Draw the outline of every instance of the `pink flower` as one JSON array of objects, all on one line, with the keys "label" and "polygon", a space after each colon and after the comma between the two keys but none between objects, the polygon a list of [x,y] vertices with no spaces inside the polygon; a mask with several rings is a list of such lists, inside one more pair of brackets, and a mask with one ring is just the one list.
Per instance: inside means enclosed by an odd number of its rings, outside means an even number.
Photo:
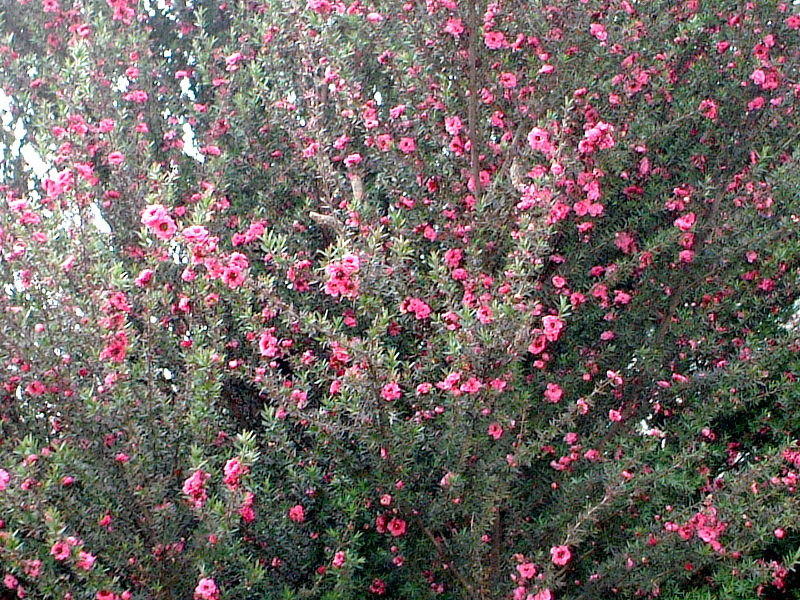
[{"label": "pink flower", "polygon": [[118,151],[114,151],[109,154],[107,159],[109,163],[115,166],[122,164],[125,160],[125,156],[122,152]]},{"label": "pink flower", "polygon": [[499,77],[499,82],[502,87],[506,89],[512,89],[517,87],[517,77],[513,73],[507,72],[503,72]]},{"label": "pink flower", "polygon": [[494,439],[499,440],[502,436],[504,431],[502,427],[499,423],[495,422],[490,424],[487,431],[488,435]]},{"label": "pink flower", "polygon": [[454,136],[458,134],[461,130],[463,126],[462,120],[457,116],[451,116],[445,118],[445,129],[447,133]]},{"label": "pink flower", "polygon": [[484,41],[487,47],[491,49],[500,49],[508,46],[505,36],[502,32],[494,31],[489,31],[484,33]]},{"label": "pink flower", "polygon": [[129,101],[136,103],[142,103],[146,102],[148,98],[148,94],[146,92],[139,90],[134,90],[123,95],[124,100]]},{"label": "pink flower", "polygon": [[564,322],[557,316],[552,316],[551,315],[543,317],[544,335],[548,341],[557,341],[564,327]]},{"label": "pink flower", "polygon": [[255,496],[254,492],[247,492],[245,495],[245,499],[242,505],[239,509],[239,513],[246,523],[250,523],[254,521],[256,517],[253,507]]},{"label": "pink flower", "polygon": [[42,562],[38,558],[33,560],[27,560],[23,561],[23,570],[26,575],[34,579],[38,578],[41,573]]},{"label": "pink flower", "polygon": [[416,149],[415,139],[408,137],[402,137],[398,144],[398,149],[402,151],[405,154],[413,153]]},{"label": "pink flower", "polygon": [[691,212],[673,221],[675,226],[682,231],[689,231],[694,225],[696,221],[696,217],[695,213]]},{"label": "pink flower", "polygon": [[358,164],[362,162],[362,157],[359,153],[354,153],[349,155],[344,159],[344,163],[347,167],[351,167]]},{"label": "pink flower", "polygon": [[230,55],[225,58],[226,67],[226,71],[234,71],[238,69],[238,64],[243,58],[242,53],[237,51]]},{"label": "pink flower", "polygon": [[527,139],[530,147],[534,150],[539,151],[547,155],[554,153],[554,147],[549,138],[549,134],[546,130],[536,127],[529,132]]},{"label": "pink flower", "polygon": [[95,562],[96,558],[95,556],[89,553],[81,550],[78,554],[78,560],[76,564],[77,567],[86,571],[91,570]]},{"label": "pink flower", "polygon": [[699,108],[700,112],[708,119],[713,120],[717,118],[718,112],[718,106],[713,100],[707,99],[701,102]]},{"label": "pink flower", "polygon": [[516,568],[522,578],[526,579],[531,579],[536,576],[537,572],[537,567],[532,563],[528,562],[527,563],[519,564]]},{"label": "pink flower", "polygon": [[429,317],[432,311],[429,305],[428,305],[422,300],[415,298],[408,298],[401,303],[400,310],[405,313],[413,312],[417,320],[423,320]]},{"label": "pink flower", "polygon": [[402,396],[402,391],[398,384],[394,381],[384,385],[381,391],[381,396],[384,400],[388,401],[392,401],[397,399]]},{"label": "pink flower", "polygon": [[198,509],[202,507],[208,497],[205,489],[205,485],[210,476],[210,474],[198,469],[190,477],[185,480],[182,490],[185,495],[189,497],[190,504],[193,508]]},{"label": "pink flower", "polygon": [[249,467],[242,464],[239,458],[233,458],[228,460],[224,468],[224,474],[223,481],[229,488],[233,490],[237,489],[240,484],[240,479],[249,473]]},{"label": "pink flower", "polygon": [[150,269],[143,269],[136,278],[134,282],[137,287],[144,287],[150,283],[154,274],[154,271]]},{"label": "pink flower", "polygon": [[174,221],[162,204],[148,205],[142,213],[141,221],[147,228],[153,231],[157,238],[165,241],[171,239],[177,229]]},{"label": "pink flower", "polygon": [[50,553],[56,560],[61,561],[66,560],[70,555],[71,551],[71,547],[67,542],[63,541],[59,541],[54,544],[51,548]]},{"label": "pink flower", "polygon": [[336,552],[332,561],[332,566],[336,568],[340,568],[344,565],[346,558],[346,554],[342,551]]},{"label": "pink flower", "polygon": [[554,546],[550,551],[552,558],[553,563],[559,566],[565,566],[570,560],[572,556],[568,546]]},{"label": "pink flower", "polygon": [[563,390],[558,384],[554,383],[548,383],[545,392],[544,391],[545,400],[550,403],[558,403],[562,399],[563,395]]},{"label": "pink flower", "polygon": [[465,30],[463,23],[461,19],[454,17],[450,17],[446,23],[444,29],[445,32],[457,38],[463,34]]},{"label": "pink flower", "polygon": [[303,506],[298,504],[290,508],[288,515],[289,515],[290,520],[299,523],[305,522],[305,512]]},{"label": "pink flower", "polygon": [[10,479],[10,475],[5,469],[0,469],[0,491],[4,491],[7,487],[9,483]]},{"label": "pink flower", "polygon": [[766,75],[764,71],[760,69],[755,69],[749,78],[757,85],[761,85],[765,83],[766,79]]},{"label": "pink flower", "polygon": [[592,23],[590,26],[590,33],[601,42],[606,42],[608,36],[607,32],[605,28],[602,24]]},{"label": "pink flower", "polygon": [[201,578],[196,587],[194,593],[194,600],[219,600],[220,596],[219,590],[215,582],[212,578]]},{"label": "pink flower", "polygon": [[386,527],[393,537],[397,537],[401,536],[406,532],[407,526],[405,520],[396,517],[390,520]]}]

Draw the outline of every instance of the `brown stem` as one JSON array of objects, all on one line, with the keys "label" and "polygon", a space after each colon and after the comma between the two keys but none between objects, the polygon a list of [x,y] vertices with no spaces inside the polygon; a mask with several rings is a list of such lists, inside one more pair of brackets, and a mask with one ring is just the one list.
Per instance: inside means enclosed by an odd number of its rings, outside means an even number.
[{"label": "brown stem", "polygon": [[423,525],[422,530],[436,548],[441,560],[449,565],[449,569],[468,594],[473,600],[483,600],[482,595],[476,592],[474,585],[470,583],[458,567],[449,560],[449,554],[441,541],[437,539],[427,526]]}]

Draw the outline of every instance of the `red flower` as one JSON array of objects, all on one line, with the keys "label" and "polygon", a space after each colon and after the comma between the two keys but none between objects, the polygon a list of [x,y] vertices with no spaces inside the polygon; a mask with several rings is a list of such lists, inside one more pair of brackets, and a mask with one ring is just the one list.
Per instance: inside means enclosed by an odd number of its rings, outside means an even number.
[{"label": "red flower", "polygon": [[400,518],[394,518],[388,522],[387,528],[393,537],[397,537],[401,536],[406,532],[407,526],[406,522]]}]

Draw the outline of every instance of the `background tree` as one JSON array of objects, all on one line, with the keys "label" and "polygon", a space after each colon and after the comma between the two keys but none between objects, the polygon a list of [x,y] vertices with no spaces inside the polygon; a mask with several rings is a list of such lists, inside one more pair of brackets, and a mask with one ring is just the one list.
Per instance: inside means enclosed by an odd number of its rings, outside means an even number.
[{"label": "background tree", "polygon": [[[797,120],[800,13],[784,2],[571,2],[280,2],[3,1],[0,82],[11,102],[3,130],[0,326],[0,520],[0,563],[8,596],[62,598],[422,598],[794,597],[791,571],[800,560],[797,422]],[[45,161],[41,174],[31,167],[33,151]]]}]

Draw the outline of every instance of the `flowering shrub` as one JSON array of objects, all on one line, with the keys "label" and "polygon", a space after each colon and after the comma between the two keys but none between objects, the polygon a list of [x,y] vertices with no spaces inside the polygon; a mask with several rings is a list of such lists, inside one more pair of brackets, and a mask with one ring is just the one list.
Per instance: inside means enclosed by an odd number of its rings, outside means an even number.
[{"label": "flowering shrub", "polygon": [[3,118],[0,217],[0,596],[56,599],[447,598],[536,600],[609,598],[792,597],[800,549],[797,289],[800,264],[797,129],[800,11],[789,3],[605,0],[342,2],[59,0],[7,0],[1,21],[0,80],[10,105]]}]

